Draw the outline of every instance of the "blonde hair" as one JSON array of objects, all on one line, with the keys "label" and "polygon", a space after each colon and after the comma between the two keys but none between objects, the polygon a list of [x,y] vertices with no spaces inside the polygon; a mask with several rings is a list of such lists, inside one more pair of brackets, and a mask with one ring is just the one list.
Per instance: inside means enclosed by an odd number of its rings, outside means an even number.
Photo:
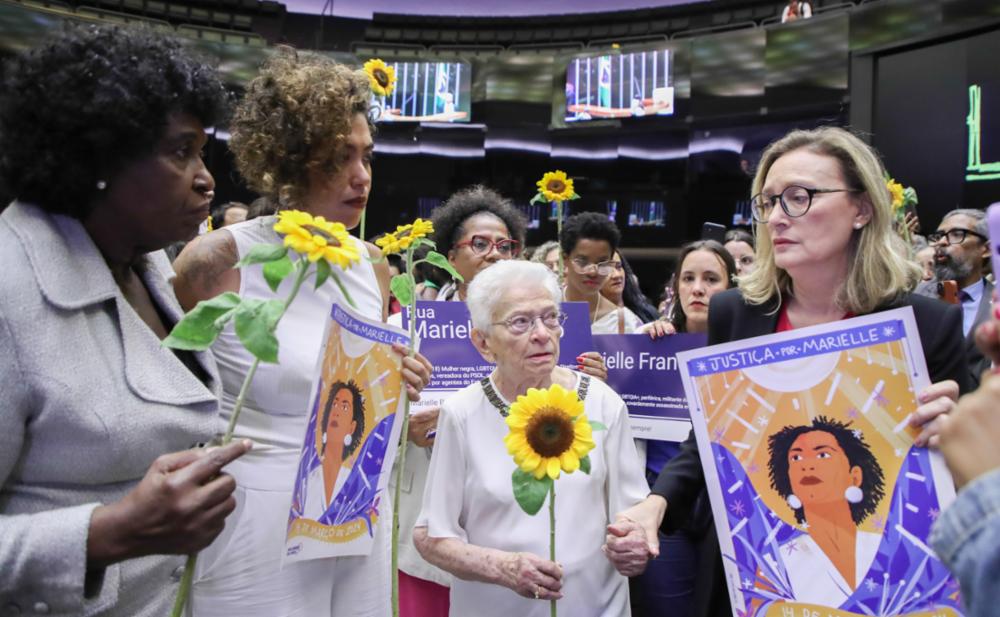
[{"label": "blonde hair", "polygon": [[265,62],[257,76],[252,80],[234,113],[230,146],[240,173],[252,189],[283,206],[298,205],[309,189],[309,173],[314,170],[332,174],[338,172],[339,160],[357,114],[368,115],[371,92],[368,78],[363,71],[354,70],[321,55],[297,52],[289,47],[281,47],[278,53]]},{"label": "blonde hair", "polygon": [[[824,127],[812,130],[795,130],[773,143],[765,150],[753,181],[751,194],[756,195],[761,192],[770,168],[781,156],[800,149],[835,158],[839,162],[847,187],[863,192],[857,198],[864,199],[871,207],[871,220],[853,235],[849,248],[849,271],[846,279],[838,291],[835,300],[841,309],[857,314],[865,314],[911,290],[920,279],[920,268],[907,259],[908,251],[904,242],[894,231],[890,196],[885,181],[886,173],[881,161],[873,149],[849,131],[835,127]],[[739,286],[745,299],[752,304],[763,304],[777,300],[776,309],[780,306],[782,293],[793,294],[793,284],[790,274],[775,265],[772,241],[766,223],[755,223],[757,268],[751,273],[739,278]]]}]

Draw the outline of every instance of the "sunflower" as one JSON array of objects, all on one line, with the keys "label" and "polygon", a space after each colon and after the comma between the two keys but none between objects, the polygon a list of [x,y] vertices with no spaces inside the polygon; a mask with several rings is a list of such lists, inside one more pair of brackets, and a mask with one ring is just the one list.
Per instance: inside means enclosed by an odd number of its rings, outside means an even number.
[{"label": "sunflower", "polygon": [[415,241],[425,237],[433,232],[433,226],[431,221],[418,218],[411,224],[398,226],[394,232],[387,233],[374,242],[387,254],[399,253],[408,249]]},{"label": "sunflower", "polygon": [[371,59],[364,63],[363,67],[365,72],[369,78],[373,92],[379,96],[386,96],[390,94],[394,88],[396,80],[395,69],[380,59]]},{"label": "sunflower", "polygon": [[504,440],[507,449],[520,469],[540,480],[547,474],[553,480],[560,476],[560,470],[570,474],[580,468],[580,462],[595,446],[591,425],[584,414],[584,408],[576,393],[555,384],[546,390],[530,388],[525,395],[521,395],[511,407],[506,421],[510,430]]},{"label": "sunflower", "polygon": [[296,252],[306,256],[311,263],[322,259],[345,270],[360,261],[360,254],[356,245],[349,240],[348,232],[343,224],[325,220],[323,216],[315,217],[305,212],[294,210],[278,212],[278,219],[273,229],[284,236],[284,245]]},{"label": "sunflower", "polygon": [[892,179],[887,180],[887,185],[891,198],[891,204],[894,211],[902,207],[904,200],[904,187],[899,183]]},{"label": "sunflower", "polygon": [[542,179],[537,182],[540,193],[544,196],[547,201],[566,201],[576,197],[572,180],[568,178],[565,172],[559,170],[545,173]]}]

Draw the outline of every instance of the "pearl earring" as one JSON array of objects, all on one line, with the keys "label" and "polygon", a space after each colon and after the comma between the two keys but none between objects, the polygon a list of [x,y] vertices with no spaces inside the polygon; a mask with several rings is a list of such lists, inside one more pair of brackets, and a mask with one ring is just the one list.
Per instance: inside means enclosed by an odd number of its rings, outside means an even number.
[{"label": "pearl earring", "polygon": [[793,510],[797,510],[802,508],[802,503],[800,499],[794,494],[790,494],[786,499],[787,503]]},{"label": "pearl earring", "polygon": [[324,445],[325,446],[327,442],[327,434],[323,432],[321,442],[322,440],[322,445]]},{"label": "pearl earring", "polygon": [[346,434],[343,440],[343,442],[345,447],[348,447],[352,445],[353,439],[351,434]]},{"label": "pearl earring", "polygon": [[99,180],[96,182],[96,186],[97,190],[101,190],[102,191],[106,189],[107,187],[107,182],[104,180]]},{"label": "pearl earring", "polygon": [[855,223],[853,227],[857,230],[857,229],[861,229],[863,225],[860,223]]},{"label": "pearl earring", "polygon": [[844,494],[847,501],[852,504],[856,504],[861,502],[863,498],[863,491],[858,487],[852,485],[846,489]]}]

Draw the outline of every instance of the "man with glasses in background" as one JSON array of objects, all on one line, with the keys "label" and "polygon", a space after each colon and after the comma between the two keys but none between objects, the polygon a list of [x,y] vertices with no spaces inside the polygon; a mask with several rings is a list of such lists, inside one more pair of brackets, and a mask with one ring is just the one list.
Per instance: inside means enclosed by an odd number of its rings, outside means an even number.
[{"label": "man with glasses in background", "polygon": [[974,340],[975,328],[989,318],[994,286],[985,276],[990,254],[990,249],[985,212],[977,209],[955,209],[946,214],[935,232],[928,234],[928,241],[935,252],[933,265],[936,280],[919,284],[915,293],[948,300],[948,281],[954,281],[957,287],[957,299],[963,310],[963,329],[966,340],[966,354],[973,383],[978,386],[982,371],[989,368],[989,363],[976,346]]}]

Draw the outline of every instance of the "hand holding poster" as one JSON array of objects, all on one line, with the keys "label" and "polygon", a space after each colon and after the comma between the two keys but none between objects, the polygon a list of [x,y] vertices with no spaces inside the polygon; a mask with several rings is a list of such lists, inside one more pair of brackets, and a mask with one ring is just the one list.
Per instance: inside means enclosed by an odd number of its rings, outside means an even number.
[{"label": "hand holding poster", "polygon": [[917,406],[915,393],[930,384],[911,308],[905,308],[678,354],[723,556],[734,615],[748,617],[959,616],[958,585],[926,543],[937,514],[954,498],[953,484],[938,454],[916,447],[907,421]]},{"label": "hand holding poster", "polygon": [[319,358],[309,421],[296,478],[287,531],[285,559],[292,561],[344,555],[367,555],[371,549],[375,523],[381,515],[379,508],[398,447],[401,422],[394,421],[404,408],[405,395],[402,382],[400,356],[392,350],[392,343],[408,344],[406,331],[361,316],[347,308],[334,304],[326,328],[323,350]]}]

